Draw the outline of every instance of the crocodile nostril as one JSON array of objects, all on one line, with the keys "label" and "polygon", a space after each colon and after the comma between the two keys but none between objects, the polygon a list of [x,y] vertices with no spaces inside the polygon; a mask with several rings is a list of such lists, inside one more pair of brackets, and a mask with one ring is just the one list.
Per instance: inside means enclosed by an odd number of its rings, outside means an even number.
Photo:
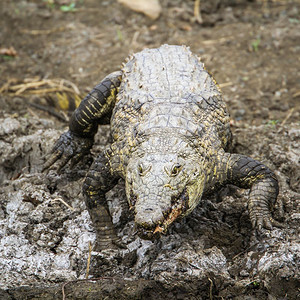
[{"label": "crocodile nostril", "polygon": [[153,211],[153,208],[146,208],[145,211]]}]

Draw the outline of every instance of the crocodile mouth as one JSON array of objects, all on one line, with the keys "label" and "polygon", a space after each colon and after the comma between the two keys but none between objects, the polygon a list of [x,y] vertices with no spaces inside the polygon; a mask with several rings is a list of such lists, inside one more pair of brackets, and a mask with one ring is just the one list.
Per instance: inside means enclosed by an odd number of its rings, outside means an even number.
[{"label": "crocodile mouth", "polygon": [[159,238],[160,234],[166,234],[167,231],[169,227],[176,219],[184,214],[188,209],[188,201],[189,199],[188,194],[186,190],[184,190],[179,196],[175,197],[172,198],[172,205],[170,209],[164,213],[164,218],[159,223],[154,226],[150,228],[146,228],[141,226],[138,226],[137,231],[138,229],[138,234],[141,238],[149,240],[153,240],[154,239]]}]

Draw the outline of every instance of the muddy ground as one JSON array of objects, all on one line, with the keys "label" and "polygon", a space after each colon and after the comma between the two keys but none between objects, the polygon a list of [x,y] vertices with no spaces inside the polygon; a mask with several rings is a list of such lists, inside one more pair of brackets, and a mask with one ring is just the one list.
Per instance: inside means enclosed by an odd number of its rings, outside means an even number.
[{"label": "muddy ground", "polygon": [[[0,299],[256,299],[298,299],[300,291],[299,277],[300,249],[299,233],[300,221],[299,122],[300,76],[300,1],[247,1],[243,0],[201,1],[202,25],[194,21],[194,1],[168,0],[161,1],[163,9],[160,18],[154,21],[119,5],[115,0],[101,1],[94,0],[62,1],[0,1],[0,49],[14,47],[0,55],[0,246]],[[95,244],[95,234],[83,201],[80,188],[88,166],[89,157],[72,170],[68,168],[59,176],[54,170],[47,174],[41,173],[43,163],[54,142],[66,128],[67,113],[60,114],[56,85],[51,94],[50,85],[35,85],[42,80],[61,81],[72,90],[85,94],[107,74],[118,69],[128,54],[149,47],[156,47],[164,43],[189,45],[192,51],[200,56],[221,87],[231,115],[232,128],[235,138],[233,151],[248,155],[263,162],[275,171],[280,183],[280,192],[274,214],[285,226],[257,235],[251,228],[246,207],[247,191],[230,188],[222,191],[222,196],[204,200],[190,216],[174,224],[167,235],[155,242],[143,241],[136,236],[132,217],[127,207],[122,181],[107,195],[118,235],[128,248],[116,251],[91,252],[88,281],[86,277],[90,245]],[[103,126],[99,130],[93,152],[95,156],[109,141],[109,127]],[[50,114],[30,104],[36,103],[50,107],[49,97],[57,103]],[[68,7],[65,12],[60,9],[65,3]]]}]

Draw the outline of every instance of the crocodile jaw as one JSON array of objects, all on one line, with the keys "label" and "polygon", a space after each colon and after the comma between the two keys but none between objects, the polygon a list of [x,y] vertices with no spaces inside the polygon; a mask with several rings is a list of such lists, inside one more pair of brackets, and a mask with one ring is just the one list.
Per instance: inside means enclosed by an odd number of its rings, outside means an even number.
[{"label": "crocodile jaw", "polygon": [[[139,224],[136,223],[139,236],[144,239],[152,240],[159,237],[161,234],[165,234],[172,223],[179,217],[185,214],[188,209],[188,194],[185,189],[179,196],[172,199],[172,206],[166,211],[161,214],[162,217],[158,219],[155,223],[150,225],[146,223],[138,222]],[[138,212],[136,212],[136,219],[140,216],[137,216]]]},{"label": "crocodile jaw", "polygon": [[182,215],[186,214],[185,213],[188,209],[188,203],[189,198],[186,190],[184,190],[181,194],[176,201],[173,201],[174,203],[171,208],[170,212],[167,215],[162,223],[162,224],[157,225],[154,231],[153,230],[153,234],[160,233],[161,233],[165,234],[168,228],[176,219]]}]

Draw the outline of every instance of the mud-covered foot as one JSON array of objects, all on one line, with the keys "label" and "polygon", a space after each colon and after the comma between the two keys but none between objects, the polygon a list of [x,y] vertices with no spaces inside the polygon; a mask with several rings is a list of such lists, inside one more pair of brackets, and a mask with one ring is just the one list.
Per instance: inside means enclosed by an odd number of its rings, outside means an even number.
[{"label": "mud-covered foot", "polygon": [[123,253],[118,249],[103,249],[105,250],[97,251],[94,246],[94,248],[91,253],[90,266],[89,271],[89,275],[93,278],[102,277],[104,273],[105,274],[118,270],[121,260],[122,262]]},{"label": "mud-covered foot", "polygon": [[56,163],[57,165],[57,170],[60,171],[71,159],[71,164],[72,166],[79,162],[82,157],[88,153],[93,144],[93,138],[86,138],[80,137],[76,135],[70,131],[66,131],[68,132],[63,133],[57,141],[51,152],[51,155],[46,162],[43,167],[42,172],[46,170]]},{"label": "mud-covered foot", "polygon": [[96,241],[96,242],[93,248],[93,251],[98,252],[102,252],[103,250],[114,249],[112,250],[117,250],[118,248],[118,246],[113,243],[110,241],[111,242]]},{"label": "mud-covered foot", "polygon": [[100,252],[104,251],[102,250],[107,250],[111,249],[116,250],[126,249],[127,248],[120,238],[116,237],[112,238],[113,237],[109,237],[109,238],[105,240],[101,239],[97,240],[93,248],[93,251]]},{"label": "mud-covered foot", "polygon": [[252,222],[252,227],[260,232],[261,232],[263,227],[270,230],[274,227],[273,226],[281,228],[285,226],[279,222],[275,220],[274,220],[268,207],[263,201],[249,201],[248,206],[250,216],[251,224]]}]

